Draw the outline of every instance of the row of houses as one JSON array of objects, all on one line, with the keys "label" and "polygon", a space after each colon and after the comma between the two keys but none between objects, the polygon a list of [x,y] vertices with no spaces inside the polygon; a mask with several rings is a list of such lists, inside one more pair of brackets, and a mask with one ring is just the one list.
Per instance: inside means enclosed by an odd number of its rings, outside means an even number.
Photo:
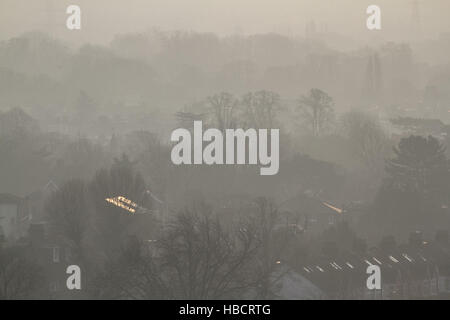
[{"label": "row of houses", "polygon": [[[420,233],[413,233],[406,245],[383,245],[363,251],[341,252],[331,254],[323,252],[305,260],[300,268],[291,268],[283,263],[279,265],[284,271],[280,272],[281,277],[276,276],[277,284],[280,288],[280,299],[409,299],[446,298],[450,297],[450,248],[448,232],[440,231],[433,241],[425,241]],[[43,208],[45,199],[58,188],[52,181],[39,190],[23,198],[6,194],[0,194],[0,245],[4,247],[14,246],[40,265],[45,272],[49,292],[56,297],[73,297],[72,293],[67,290],[65,283],[67,278],[66,269],[72,262],[70,248],[64,246],[46,219]],[[291,231],[302,236],[318,228],[324,228],[344,220],[351,223],[349,213],[365,211],[358,206],[341,209],[325,201],[308,198],[313,212],[317,212],[315,216],[293,217],[289,216],[296,204],[289,201],[282,206],[282,216],[288,218],[275,226],[277,230],[287,231],[286,227]],[[365,286],[368,277],[367,266],[376,265],[380,267],[382,286],[380,290],[370,290]],[[234,203],[225,202],[217,213],[230,213]],[[244,207],[246,202],[248,211],[253,208],[252,203],[239,199],[239,207]]]},{"label": "row of houses", "polygon": [[0,194],[0,239],[6,242],[16,241],[17,240],[28,235],[28,231],[31,225],[38,223],[42,224],[47,220],[43,210],[45,201],[45,199],[55,191],[58,190],[58,186],[52,181],[50,181],[40,189],[24,197],[20,197],[9,194]]},{"label": "row of houses", "polygon": [[[450,248],[448,232],[442,231],[437,233],[435,240],[430,242],[421,240],[418,244],[418,233],[412,236],[409,244],[387,248],[376,247],[369,249],[365,255],[351,253],[342,254],[336,257],[317,257],[304,264],[299,272],[305,277],[326,293],[328,298],[336,299],[450,299]],[[367,284],[368,277],[367,268],[373,264],[380,268],[381,289],[368,289]]]},{"label": "row of houses", "polygon": [[63,241],[57,237],[55,233],[51,231],[51,226],[46,219],[44,212],[45,199],[53,192],[59,189],[56,184],[51,181],[40,189],[25,197],[20,197],[8,194],[0,194],[0,249],[12,249],[18,254],[25,257],[30,261],[39,266],[46,284],[46,288],[41,288],[37,298],[42,294],[42,297],[63,297],[69,293],[66,287],[66,269],[71,263],[70,249],[62,245]]}]

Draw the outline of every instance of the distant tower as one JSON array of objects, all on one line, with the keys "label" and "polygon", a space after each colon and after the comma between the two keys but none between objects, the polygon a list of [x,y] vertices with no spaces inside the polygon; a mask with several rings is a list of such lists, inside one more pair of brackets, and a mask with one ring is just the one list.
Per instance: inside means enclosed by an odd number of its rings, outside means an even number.
[{"label": "distant tower", "polygon": [[382,79],[381,64],[380,59],[378,53],[373,54],[373,78],[374,92],[378,99],[382,93]]},{"label": "distant tower", "polygon": [[421,28],[421,21],[420,14],[419,1],[417,0],[412,0],[412,1],[411,22],[413,34],[416,34],[420,32]]},{"label": "distant tower", "polygon": [[368,102],[372,103],[376,103],[380,101],[382,92],[382,81],[381,64],[380,59],[378,53],[375,52],[370,54],[368,58],[365,76],[363,91],[363,96]]}]

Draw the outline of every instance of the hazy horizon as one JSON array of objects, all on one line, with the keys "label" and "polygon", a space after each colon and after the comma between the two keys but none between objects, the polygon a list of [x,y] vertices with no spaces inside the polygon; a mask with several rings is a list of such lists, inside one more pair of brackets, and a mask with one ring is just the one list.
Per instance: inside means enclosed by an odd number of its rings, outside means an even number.
[{"label": "hazy horizon", "polygon": [[[221,35],[267,33],[274,32],[286,35],[297,36],[304,35],[306,24],[313,20],[319,30],[337,33],[360,42],[374,37],[395,41],[402,40],[407,41],[438,37],[442,33],[450,31],[450,21],[445,17],[450,9],[450,2],[444,0],[428,1],[418,1],[418,19],[413,20],[413,1],[407,0],[392,1],[380,0],[376,2],[365,0],[357,2],[353,0],[342,0],[338,7],[334,1],[326,0],[317,1],[309,0],[296,1],[284,0],[237,1],[217,2],[202,0],[182,1],[142,0],[118,1],[95,0],[61,1],[49,0],[32,2],[21,0],[0,0],[0,39],[8,39],[29,31],[42,31],[72,43],[79,44],[86,42],[109,43],[116,34],[145,31],[154,28],[165,30],[186,30],[198,32],[213,32]],[[65,28],[66,15],[65,10],[69,4],[77,4],[81,6],[83,19],[82,29],[78,32],[71,32]],[[365,27],[366,9],[369,4],[378,4],[382,11],[382,30],[370,33]]]}]

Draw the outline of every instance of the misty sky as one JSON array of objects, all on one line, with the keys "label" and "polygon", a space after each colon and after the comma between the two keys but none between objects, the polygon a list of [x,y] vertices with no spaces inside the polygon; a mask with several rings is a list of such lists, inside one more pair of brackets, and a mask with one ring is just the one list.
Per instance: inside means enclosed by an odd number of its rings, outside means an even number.
[{"label": "misty sky", "polygon": [[[248,34],[255,33],[276,32],[291,35],[304,35],[305,23],[314,20],[318,26],[326,23],[328,30],[337,32],[349,37],[361,39],[369,34],[364,25],[366,17],[365,10],[369,4],[379,4],[382,9],[382,31],[378,33],[383,38],[397,40],[402,38],[410,39],[412,26],[412,0],[125,0],[0,0],[0,39],[6,39],[31,30],[41,30],[72,42],[109,42],[116,33],[139,32],[155,27],[165,30],[179,29],[224,34],[241,33]],[[450,21],[449,16],[450,0],[418,0],[420,15],[421,37],[437,37],[440,33],[450,31]],[[71,32],[65,29],[65,8],[70,4],[79,4],[82,10],[82,31]]]}]

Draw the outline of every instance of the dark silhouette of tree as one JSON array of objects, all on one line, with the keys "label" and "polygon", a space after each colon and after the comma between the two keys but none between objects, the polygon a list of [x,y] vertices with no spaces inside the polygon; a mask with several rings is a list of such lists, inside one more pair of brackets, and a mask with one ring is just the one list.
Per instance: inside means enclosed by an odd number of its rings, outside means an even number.
[{"label": "dark silhouette of tree", "polygon": [[166,267],[165,272],[171,280],[171,291],[175,297],[187,299],[215,299],[239,297],[253,285],[251,266],[258,248],[258,240],[254,236],[252,227],[245,225],[240,228],[233,228],[233,231],[227,231],[224,225],[212,216],[209,208],[203,206],[195,211],[186,209],[178,215],[174,222],[169,228],[165,236],[159,241],[160,257]]},{"label": "dark silhouette of tree", "polygon": [[171,299],[175,298],[172,294],[169,287],[171,279],[165,278],[162,267],[158,259],[153,256],[152,251],[148,244],[144,241],[140,240],[136,237],[129,237],[125,242],[117,259],[108,261],[104,269],[97,273],[91,284],[90,289],[91,296],[100,299]]},{"label": "dark silhouette of tree", "polygon": [[140,173],[135,171],[132,163],[124,153],[121,158],[115,159],[113,164],[110,169],[102,169],[98,171],[89,186],[90,194],[94,209],[93,220],[93,224],[98,243],[101,251],[108,256],[114,256],[118,254],[125,237],[127,228],[133,220],[130,213],[125,210],[107,202],[105,199],[120,196],[122,196],[134,202],[143,207],[147,208],[151,207],[146,191],[146,184]]},{"label": "dark silhouette of tree", "polygon": [[97,281],[99,287],[98,292],[108,297],[135,299],[211,299],[242,298],[256,284],[255,259],[259,247],[260,241],[251,223],[228,226],[219,221],[208,206],[201,204],[193,209],[184,209],[178,213],[162,235],[154,243],[153,250],[149,250],[149,245],[135,239],[129,242],[119,259],[109,264],[106,270]]},{"label": "dark silhouette of tree", "polygon": [[375,198],[374,207],[376,213],[387,232],[397,235],[406,234],[411,230],[435,230],[436,226],[446,222],[446,218],[443,214],[443,209],[449,201],[448,191],[450,187],[449,165],[445,155],[445,150],[437,139],[433,137],[411,136],[402,139],[394,150],[395,157],[387,161],[386,170],[387,175]]},{"label": "dark silhouette of tree", "polygon": [[282,262],[285,268],[288,255],[288,248],[293,235],[289,233],[285,227],[286,221],[280,221],[279,213],[277,208],[273,201],[265,197],[260,197],[255,200],[256,209],[256,214],[252,218],[256,226],[256,234],[261,243],[256,259],[254,270],[256,280],[255,291],[257,299],[274,299],[277,295],[277,290],[276,285],[278,280],[285,275],[287,270],[282,271],[280,267]]},{"label": "dark silhouette of tree", "polygon": [[11,248],[0,248],[0,300],[21,299],[37,298],[36,294],[39,290],[43,282],[43,275],[40,268],[33,262],[26,258],[27,257],[12,246]]},{"label": "dark silhouette of tree", "polygon": [[319,89],[313,88],[308,94],[301,97],[299,101],[299,108],[305,120],[310,124],[313,136],[319,136],[330,122],[333,116],[333,100],[328,94],[323,91]]},{"label": "dark silhouette of tree", "polygon": [[387,161],[386,171],[388,175],[388,181],[395,187],[401,190],[416,192],[429,196],[438,196],[442,201],[442,196],[446,196],[449,185],[449,164],[445,154],[445,149],[437,139],[431,136],[425,137],[413,135],[407,138],[403,138],[398,145],[399,146],[394,148],[395,158]]},{"label": "dark silhouette of tree", "polygon": [[84,182],[80,180],[70,180],[62,185],[59,190],[51,195],[46,204],[46,211],[50,221],[54,228],[53,229],[58,236],[62,238],[66,245],[71,249],[71,253],[75,261],[82,264],[84,256],[83,257],[84,242],[90,219],[90,209],[88,205],[88,198],[86,192],[86,187]]}]

